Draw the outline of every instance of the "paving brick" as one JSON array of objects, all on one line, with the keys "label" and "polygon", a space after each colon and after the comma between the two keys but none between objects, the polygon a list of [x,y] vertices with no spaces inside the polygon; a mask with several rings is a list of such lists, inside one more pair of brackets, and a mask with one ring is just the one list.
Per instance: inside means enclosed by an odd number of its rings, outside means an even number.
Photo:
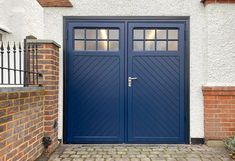
[{"label": "paving brick", "polygon": [[[53,158],[58,158],[59,155],[61,159],[84,161],[218,161],[216,160],[225,161],[232,161],[224,148],[216,148],[208,147],[204,145],[145,145],[101,145],[82,144],[78,145],[61,145],[63,151],[58,150],[51,157],[50,161],[54,161]],[[75,153],[75,155],[69,155]]]},{"label": "paving brick", "polygon": [[140,161],[140,159],[138,158],[131,158],[131,161]]},{"label": "paving brick", "polygon": [[84,161],[84,159],[80,158],[77,158],[73,159],[73,161]]},{"label": "paving brick", "polygon": [[103,158],[99,158],[95,159],[95,161],[105,161],[105,159]]},{"label": "paving brick", "polygon": [[168,161],[164,158],[151,158],[152,161]]}]

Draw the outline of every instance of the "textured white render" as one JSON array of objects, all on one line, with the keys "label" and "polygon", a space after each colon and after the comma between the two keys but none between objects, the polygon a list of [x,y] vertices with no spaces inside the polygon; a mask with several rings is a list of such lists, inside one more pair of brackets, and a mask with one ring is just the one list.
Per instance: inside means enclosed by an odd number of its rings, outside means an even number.
[{"label": "textured white render", "polygon": [[208,76],[206,81],[208,85],[222,85],[227,86],[231,85],[235,86],[235,4],[231,5],[232,4],[213,4],[206,7],[207,16],[208,30],[208,41],[207,64],[207,70]]},{"label": "textured white render", "polygon": [[9,34],[4,34],[3,36],[3,40],[6,41],[21,41],[28,35],[33,35],[39,38],[43,38],[44,23],[43,18],[43,9],[38,3],[36,0],[0,0],[0,25],[1,27],[9,29],[11,33]]},{"label": "textured white render", "polygon": [[[63,44],[63,16],[190,16],[190,85],[190,127],[191,137],[204,137],[203,108],[203,100],[201,87],[204,83],[204,56],[206,53],[206,25],[205,8],[200,2],[200,0],[70,0],[74,6],[73,8],[45,8],[44,11],[45,30],[44,35],[46,39],[52,39],[56,41],[60,44]],[[62,81],[63,69],[62,49],[60,49],[60,81],[59,124],[59,137],[62,138],[62,119],[63,115],[62,106],[62,102],[63,98],[62,93],[63,85]]]}]

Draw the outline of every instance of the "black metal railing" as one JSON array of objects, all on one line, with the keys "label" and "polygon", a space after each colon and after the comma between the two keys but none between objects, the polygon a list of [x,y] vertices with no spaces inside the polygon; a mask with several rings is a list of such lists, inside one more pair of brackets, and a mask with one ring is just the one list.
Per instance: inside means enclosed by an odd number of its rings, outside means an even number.
[{"label": "black metal railing", "polygon": [[17,44],[14,42],[13,44],[9,43],[4,44],[3,41],[0,45],[0,85],[21,85],[25,86],[34,85],[39,85],[39,77],[41,77],[41,75],[38,71],[38,46],[36,42],[29,42],[26,38],[23,43],[21,42]]}]

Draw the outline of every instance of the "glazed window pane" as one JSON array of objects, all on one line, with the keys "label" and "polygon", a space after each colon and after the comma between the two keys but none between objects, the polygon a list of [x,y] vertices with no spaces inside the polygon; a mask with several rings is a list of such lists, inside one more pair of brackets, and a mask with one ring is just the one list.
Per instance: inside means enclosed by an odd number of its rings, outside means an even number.
[{"label": "glazed window pane", "polygon": [[178,30],[168,30],[168,39],[178,39]]},{"label": "glazed window pane", "polygon": [[168,41],[168,51],[177,51],[178,49],[178,41]]},{"label": "glazed window pane", "polygon": [[155,41],[145,41],[145,50],[148,51],[155,51]]},{"label": "glazed window pane", "polygon": [[109,39],[119,39],[119,30],[109,30]]},{"label": "glazed window pane", "polygon": [[96,30],[94,29],[87,29],[86,32],[86,39],[96,39]]},{"label": "glazed window pane", "polygon": [[134,51],[143,51],[143,41],[134,41],[133,45],[134,47]]},{"label": "glazed window pane", "polygon": [[86,41],[86,50],[96,50],[96,41]]},{"label": "glazed window pane", "polygon": [[106,41],[99,41],[98,44],[98,50],[101,51],[107,51],[108,47],[108,42]]},{"label": "glazed window pane", "polygon": [[98,32],[98,39],[108,39],[108,30],[104,29],[99,29]]},{"label": "glazed window pane", "polygon": [[74,46],[75,50],[80,51],[84,50],[85,45],[83,44],[85,44],[84,41],[80,41],[76,40],[74,44]]},{"label": "glazed window pane", "polygon": [[84,39],[85,37],[85,30],[83,29],[75,29],[74,31],[74,35],[75,39]]},{"label": "glazed window pane", "polygon": [[166,51],[166,41],[158,41],[157,44],[157,51]]},{"label": "glazed window pane", "polygon": [[155,38],[155,30],[153,29],[147,29],[149,30],[145,30],[145,39],[150,40],[154,40]]},{"label": "glazed window pane", "polygon": [[118,51],[119,49],[119,41],[110,41],[109,44],[109,51]]},{"label": "glazed window pane", "polygon": [[161,29],[157,30],[157,39],[166,39],[167,31],[167,30],[166,30]]},{"label": "glazed window pane", "polygon": [[144,37],[144,30],[135,29],[134,32],[134,39],[143,39]]}]

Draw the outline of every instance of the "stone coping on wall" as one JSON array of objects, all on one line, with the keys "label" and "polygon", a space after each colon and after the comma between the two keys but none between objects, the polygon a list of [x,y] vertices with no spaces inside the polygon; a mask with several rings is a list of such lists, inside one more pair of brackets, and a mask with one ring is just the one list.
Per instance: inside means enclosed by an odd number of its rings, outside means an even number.
[{"label": "stone coping on wall", "polygon": [[205,96],[206,95],[235,95],[235,86],[202,86],[203,95]]},{"label": "stone coping on wall", "polygon": [[235,86],[202,86],[202,90],[205,91],[211,90],[216,91],[220,90],[221,91],[225,91],[230,90],[231,91],[235,90]]},{"label": "stone coping on wall", "polygon": [[32,86],[30,87],[0,87],[0,93],[1,93],[5,92],[3,93],[12,92],[20,92],[29,91],[42,90],[45,88],[43,87],[36,86]]},{"label": "stone coping on wall", "polygon": [[27,42],[30,43],[44,44],[52,44],[59,48],[61,48],[61,45],[60,45],[56,42],[52,40],[42,39],[27,39]]}]

